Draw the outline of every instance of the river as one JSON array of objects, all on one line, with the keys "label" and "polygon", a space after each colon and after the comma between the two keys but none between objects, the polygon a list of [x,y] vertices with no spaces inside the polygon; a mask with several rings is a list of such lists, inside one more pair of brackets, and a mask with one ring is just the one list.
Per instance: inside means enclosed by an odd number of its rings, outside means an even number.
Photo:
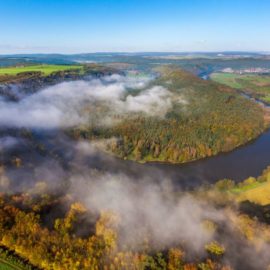
[{"label": "river", "polygon": [[[101,172],[106,172],[112,174],[123,174],[133,178],[138,181],[141,179],[149,179],[152,181],[162,181],[165,179],[170,179],[176,187],[183,189],[191,189],[206,184],[214,183],[218,180],[226,178],[232,179],[237,182],[241,181],[250,176],[258,177],[270,163],[270,129],[262,134],[255,140],[230,152],[220,154],[216,156],[184,164],[152,163],[141,164],[131,161],[122,160],[98,151],[91,151],[78,159],[77,143],[58,130],[50,131],[33,131],[30,137],[25,136],[21,137],[22,132],[20,130],[10,131],[3,129],[0,134],[0,147],[2,142],[11,144],[7,149],[0,149],[0,163],[5,165],[7,175],[18,188],[24,183],[23,179],[29,182],[34,182],[40,180],[44,171],[48,170],[48,166],[44,169],[44,164],[48,164],[52,171],[55,166],[60,167],[55,174],[58,178],[65,178],[69,176],[69,172],[74,173],[74,170],[78,172],[91,168]],[[16,167],[16,157],[21,160],[22,166]],[[245,95],[246,99],[250,97]]]},{"label": "river", "polygon": [[[270,130],[266,130],[260,137],[253,141],[228,153],[223,153],[216,156],[184,164],[152,163],[141,164],[131,161],[122,160],[101,152],[91,151],[85,155],[78,158],[78,154],[76,148],[76,142],[72,141],[63,134],[53,132],[40,135],[38,132],[33,133],[31,141],[25,142],[21,144],[19,149],[16,147],[1,155],[2,163],[4,163],[7,169],[7,173],[17,186],[23,183],[23,178],[30,183],[41,179],[41,176],[37,174],[37,171],[42,174],[45,170],[43,164],[47,164],[52,171],[56,163],[61,167],[61,172],[57,169],[56,175],[60,177],[67,177],[67,171],[78,172],[91,168],[104,173],[127,175],[137,180],[142,179],[148,179],[152,181],[162,181],[170,178],[176,187],[183,189],[189,189],[206,184],[214,183],[220,179],[229,178],[238,182],[243,180],[250,176],[259,176],[262,172],[270,163]],[[18,156],[22,161],[23,166],[15,169],[14,162],[9,162]],[[37,150],[36,145],[45,145],[46,151]]]}]

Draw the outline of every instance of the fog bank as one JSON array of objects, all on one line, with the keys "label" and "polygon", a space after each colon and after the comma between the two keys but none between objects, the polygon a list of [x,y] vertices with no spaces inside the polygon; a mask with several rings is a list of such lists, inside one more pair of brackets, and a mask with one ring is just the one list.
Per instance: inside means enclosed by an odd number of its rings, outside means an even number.
[{"label": "fog bank", "polygon": [[115,115],[125,115],[131,113],[143,113],[147,115],[154,116],[163,117],[172,106],[172,95],[168,90],[161,86],[148,86],[152,78],[150,77],[132,77],[116,75],[110,75],[99,79],[91,78],[87,81],[74,81],[61,83],[44,89],[34,94],[23,97],[17,102],[13,102],[0,99],[0,125],[7,127],[18,127],[51,129],[52,128],[67,128],[90,123],[97,120],[99,125],[113,124]]}]

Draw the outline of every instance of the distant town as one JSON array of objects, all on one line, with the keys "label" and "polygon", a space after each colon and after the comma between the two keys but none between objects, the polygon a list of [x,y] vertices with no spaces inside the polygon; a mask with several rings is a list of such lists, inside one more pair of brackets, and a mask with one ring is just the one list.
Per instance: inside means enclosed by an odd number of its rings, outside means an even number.
[{"label": "distant town", "polygon": [[270,69],[257,67],[258,68],[253,68],[239,69],[225,68],[220,71],[224,73],[241,74],[270,74]]}]

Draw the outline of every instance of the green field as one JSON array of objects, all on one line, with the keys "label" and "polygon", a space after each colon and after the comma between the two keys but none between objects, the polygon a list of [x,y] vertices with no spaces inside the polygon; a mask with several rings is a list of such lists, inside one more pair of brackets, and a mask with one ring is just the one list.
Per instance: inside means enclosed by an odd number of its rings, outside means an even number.
[{"label": "green field", "polygon": [[209,77],[213,80],[219,83],[238,89],[242,90],[248,93],[249,94],[251,94],[255,97],[260,99],[266,102],[270,102],[270,76],[268,75],[247,74],[243,74],[221,73],[214,73]]},{"label": "green field", "polygon": [[25,262],[22,258],[8,250],[3,248],[4,247],[0,247],[0,270],[29,270],[33,269],[32,265],[29,264]]},{"label": "green field", "polygon": [[270,166],[265,170],[264,170],[262,175],[256,178],[252,177],[247,178],[242,182],[236,184],[235,182],[227,179],[222,180],[217,182],[215,186],[219,190],[227,192],[232,195],[234,199],[238,202],[248,201],[264,206],[270,204]]},{"label": "green field", "polygon": [[270,202],[270,181],[262,183],[257,182],[252,184],[251,185],[239,188],[235,188],[230,191],[235,194],[236,194],[236,198],[239,202],[248,200],[248,201],[259,204],[260,205],[268,205]]},{"label": "green field", "polygon": [[24,270],[28,269],[24,267],[15,263],[14,264],[10,261],[0,258],[0,270]]},{"label": "green field", "polygon": [[32,65],[30,66],[24,66],[14,67],[0,68],[0,75],[16,75],[23,72],[42,72],[45,76],[49,75],[54,72],[60,71],[73,70],[82,70],[83,68],[83,66],[79,65]]},{"label": "green field", "polygon": [[17,270],[22,269],[24,268],[19,268],[15,266],[13,266],[9,263],[5,261],[0,259],[0,270]]}]

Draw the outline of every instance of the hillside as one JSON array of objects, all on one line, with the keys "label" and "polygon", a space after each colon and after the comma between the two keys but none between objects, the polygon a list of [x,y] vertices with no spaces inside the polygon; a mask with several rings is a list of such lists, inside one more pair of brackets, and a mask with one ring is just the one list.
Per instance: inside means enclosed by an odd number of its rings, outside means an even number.
[{"label": "hillside", "polygon": [[[78,137],[89,138],[90,140],[107,139],[113,138],[115,139],[106,141],[105,150],[125,159],[137,160],[141,162],[154,161],[180,163],[215,155],[221,152],[229,151],[257,137],[265,129],[264,114],[263,109],[254,103],[236,93],[232,88],[210,81],[203,80],[190,73],[174,67],[158,68],[160,75],[156,80],[152,81],[149,87],[162,87],[169,91],[170,102],[171,106],[162,116],[163,107],[156,107],[156,111],[160,110],[160,115],[146,115],[142,113],[135,113],[123,116],[117,115],[118,121],[113,126],[84,126],[78,129],[74,130],[73,134]],[[132,94],[138,96],[138,91]]]}]

